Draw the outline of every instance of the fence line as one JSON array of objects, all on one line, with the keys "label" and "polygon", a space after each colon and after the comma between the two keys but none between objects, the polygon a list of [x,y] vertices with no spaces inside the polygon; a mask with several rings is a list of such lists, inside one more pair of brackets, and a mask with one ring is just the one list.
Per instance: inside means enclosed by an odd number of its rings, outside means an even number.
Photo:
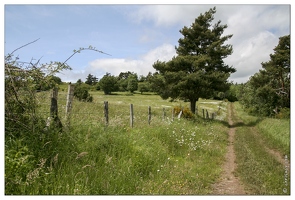
[{"label": "fence line", "polygon": [[[104,117],[103,117],[99,120],[98,121],[97,117],[97,113],[93,112],[86,112],[72,113],[73,107],[76,105],[73,105],[74,90],[74,86],[70,84],[69,84],[68,88],[68,92],[66,98],[65,112],[66,126],[69,127],[70,125],[70,116],[73,115],[78,115],[82,114],[95,115],[96,117],[95,117],[97,121],[95,122],[103,122],[104,120],[105,125],[108,126],[110,122],[109,121],[109,105],[108,101],[104,101],[103,104],[103,109]],[[50,113],[50,117],[54,119],[54,121],[58,120],[60,121],[58,117],[58,103],[57,95],[58,97],[58,92],[57,88],[52,90],[51,98]],[[130,113],[129,117],[130,121],[130,127],[133,128],[134,126],[134,108],[133,104],[130,104],[130,109],[129,107]],[[202,109],[203,118],[206,119],[210,119],[209,117],[210,115],[213,120],[216,114],[214,112],[209,115],[209,113],[207,109]],[[152,110],[151,106],[148,106],[147,119],[147,123],[150,125],[152,121]],[[167,111],[165,107],[163,107],[162,110],[162,119],[163,121],[167,119]],[[172,121],[174,121],[175,115],[175,110],[176,109],[172,108],[171,117]],[[184,110],[182,106],[180,113],[177,115],[178,119],[183,115],[184,115]],[[195,110],[194,114],[198,116],[198,106],[196,106],[196,110]],[[206,115],[205,117],[205,113],[206,111]],[[87,122],[89,119],[88,117]]]}]

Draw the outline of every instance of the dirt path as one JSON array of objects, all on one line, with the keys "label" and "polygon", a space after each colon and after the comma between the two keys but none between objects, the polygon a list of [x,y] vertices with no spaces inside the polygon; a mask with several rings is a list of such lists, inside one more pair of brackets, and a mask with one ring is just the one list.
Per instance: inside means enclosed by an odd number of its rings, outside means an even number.
[{"label": "dirt path", "polygon": [[229,144],[227,148],[226,159],[222,169],[223,169],[222,175],[220,181],[213,185],[213,195],[245,195],[246,193],[243,186],[240,181],[238,177],[235,177],[234,172],[236,168],[236,165],[235,160],[236,156],[234,150],[234,143],[235,129],[233,126],[232,114],[233,112],[233,106],[231,102],[230,106],[228,118],[228,122],[230,126],[229,132],[228,133],[229,137],[228,140]]}]

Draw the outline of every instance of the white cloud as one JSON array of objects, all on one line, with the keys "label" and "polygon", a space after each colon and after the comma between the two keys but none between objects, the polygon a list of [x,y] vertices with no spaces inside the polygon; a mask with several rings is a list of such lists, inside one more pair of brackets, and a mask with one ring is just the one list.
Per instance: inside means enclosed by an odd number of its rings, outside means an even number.
[{"label": "white cloud", "polygon": [[135,59],[123,59],[119,58],[109,59],[98,59],[90,62],[88,68],[87,66],[86,71],[93,72],[93,73],[99,71],[108,72],[116,76],[120,74],[120,72],[124,72],[129,71],[137,73],[139,75],[147,75],[149,71],[153,72],[155,71],[152,66],[153,64],[156,60],[167,61],[171,59],[175,54],[175,50],[173,45],[168,44],[164,44],[152,50],[151,50],[140,58],[140,59],[133,60]]},{"label": "white cloud", "polygon": [[269,55],[273,52],[274,47],[278,44],[278,38],[273,34],[269,32],[265,31],[260,33],[257,35],[243,41],[242,41],[234,46],[233,45],[234,51],[232,55],[225,59],[225,63],[236,68],[237,72],[233,74],[230,78],[230,80],[239,83],[247,81],[249,77],[253,75],[261,69],[261,62],[266,62],[270,59]]}]

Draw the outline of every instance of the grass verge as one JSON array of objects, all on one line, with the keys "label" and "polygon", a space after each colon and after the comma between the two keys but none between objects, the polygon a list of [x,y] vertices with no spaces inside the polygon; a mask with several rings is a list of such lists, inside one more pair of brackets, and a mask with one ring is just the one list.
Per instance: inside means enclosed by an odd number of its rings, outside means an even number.
[{"label": "grass verge", "polygon": [[[263,122],[252,116],[242,113],[238,103],[235,103],[235,107],[237,108],[237,112],[233,114],[235,114],[235,123],[240,116],[244,123],[238,123],[239,125],[236,130],[236,140],[235,144],[236,160],[237,164],[238,162],[237,173],[238,175],[246,186],[246,189],[250,191],[250,194],[263,195],[290,195],[290,175],[289,170],[286,166],[278,162],[272,155],[268,153],[264,147],[269,145],[268,139],[266,139],[265,132],[257,132],[253,130],[252,126],[255,125],[259,126],[259,124]],[[276,140],[278,141],[272,144],[279,147],[280,142],[285,140]],[[273,138],[274,138],[273,132],[268,131],[264,130]],[[285,129],[284,127],[280,129]]]}]

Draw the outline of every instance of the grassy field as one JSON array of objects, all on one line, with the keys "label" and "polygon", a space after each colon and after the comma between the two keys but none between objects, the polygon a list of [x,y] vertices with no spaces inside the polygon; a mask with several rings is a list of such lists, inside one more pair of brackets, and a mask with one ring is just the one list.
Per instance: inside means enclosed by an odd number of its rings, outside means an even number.
[{"label": "grassy field", "polygon": [[[170,102],[162,99],[157,95],[147,93],[143,94],[116,93],[112,95],[105,95],[99,91],[91,91],[94,101],[90,103],[74,100],[70,121],[70,126],[61,133],[54,129],[45,129],[41,133],[33,131],[27,143],[25,137],[18,140],[7,140],[5,144],[5,194],[37,194],[72,195],[76,194],[91,195],[112,194],[110,195],[141,194],[171,195],[184,194],[203,195],[212,193],[212,184],[216,182],[221,174],[228,142],[227,102],[201,99],[197,103],[199,116],[191,119],[177,118],[172,119],[172,108],[179,107],[189,108],[189,103],[181,101]],[[290,194],[290,174],[281,163],[268,153],[264,147],[277,150],[289,160],[290,156],[290,121],[266,118],[262,119],[245,114],[237,101],[235,105],[234,119],[236,130],[235,142],[236,162],[238,167],[236,173],[241,179],[246,188],[248,194]],[[45,119],[49,116],[50,104],[50,92],[39,92],[38,97],[39,107],[38,112]],[[60,89],[58,97],[58,116],[65,125],[66,89]],[[109,101],[109,126],[105,125],[103,101]],[[217,113],[215,120],[202,118],[202,109]],[[130,128],[130,104],[134,104],[134,127]],[[152,118],[150,126],[148,122],[148,106],[152,107]],[[163,119],[163,107],[166,113]]]},{"label": "grassy field", "polygon": [[275,149],[279,151],[283,154],[288,156],[290,159],[290,140],[291,126],[290,119],[286,119],[264,118],[260,118],[255,116],[249,115],[243,111],[241,106],[240,104],[236,102],[235,105],[239,118],[243,120],[244,123],[249,125],[252,126],[256,126],[266,144],[271,148]]},{"label": "grassy field", "polygon": [[[227,135],[228,127],[221,117],[227,114],[227,103],[222,101],[202,100],[198,102],[199,110],[204,104],[210,112],[217,111],[220,105],[219,120],[206,120],[199,117],[192,119],[176,118],[172,122],[172,107],[177,106],[189,107],[189,103],[181,101],[173,102],[162,100],[159,96],[151,94],[142,95],[138,94],[131,95],[122,93],[107,96],[99,92],[92,92],[95,101],[91,103],[81,102],[74,100],[70,124],[70,128],[61,133],[52,131],[48,134],[42,135],[36,144],[27,146],[28,151],[39,148],[41,152],[48,152],[39,154],[39,161],[31,171],[25,175],[27,179],[24,183],[20,182],[6,190],[6,194],[86,194],[90,195],[107,194],[166,194],[170,195],[177,194],[210,194],[212,190],[212,185],[220,175],[227,144]],[[49,116],[50,94],[45,92],[39,94],[40,107],[39,111],[45,118]],[[66,91],[60,91],[58,96],[59,116],[64,124],[65,116]],[[109,101],[109,127],[104,124],[103,101]],[[135,119],[133,129],[129,124],[129,105],[134,104]],[[147,117],[148,105],[152,107],[152,121],[148,126]],[[166,111],[166,118],[163,120],[163,107]]]}]

